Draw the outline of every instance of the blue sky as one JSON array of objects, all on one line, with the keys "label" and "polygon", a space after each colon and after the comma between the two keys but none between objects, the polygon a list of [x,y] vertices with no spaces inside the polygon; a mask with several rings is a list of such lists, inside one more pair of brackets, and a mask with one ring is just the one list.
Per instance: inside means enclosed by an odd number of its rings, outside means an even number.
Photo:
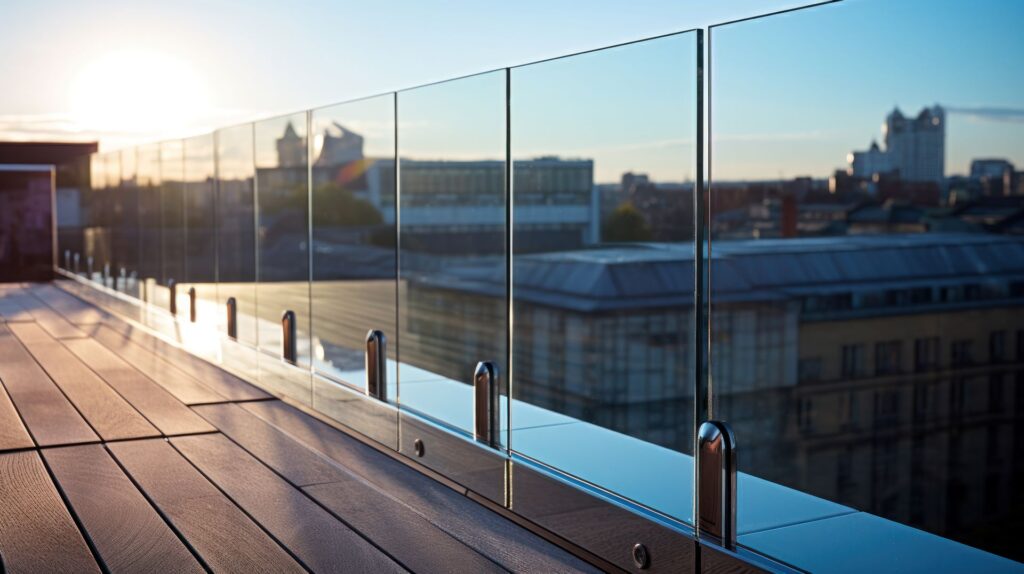
[{"label": "blue sky", "polygon": [[[0,4],[0,97],[0,139],[100,139],[102,148],[115,149],[135,142],[187,136],[238,123],[656,35],[705,26],[803,4],[797,0],[654,0],[641,3],[625,1],[526,0],[513,3],[383,1],[379,2],[183,0],[171,3],[146,0],[7,0]],[[1024,164],[1020,131],[1024,105],[1022,2],[1001,0],[848,0],[835,4],[712,29],[714,176],[724,179],[825,175],[845,165],[846,152],[868,146],[894,104],[908,114],[935,103],[966,109],[998,108],[1003,114],[950,114],[947,171],[961,172],[971,157],[996,155]],[[692,153],[693,116],[689,114],[692,62],[681,50],[634,49],[538,65],[513,71],[514,94],[513,145],[517,158],[544,153],[596,157],[599,182],[611,180],[626,169],[649,172],[658,179],[679,180],[692,176],[692,165],[672,158]],[[456,120],[457,109],[419,118],[419,125]],[[478,107],[500,115],[500,102],[484,102]],[[546,110],[523,102],[551,101]],[[453,144],[449,155],[465,154]]]},{"label": "blue sky", "polygon": [[[719,179],[829,175],[832,169],[844,166],[847,151],[866,148],[873,138],[882,141],[881,124],[896,104],[905,115],[917,114],[922,107],[937,104],[964,112],[947,115],[947,174],[964,172],[973,157],[1004,157],[1024,169],[1024,17],[1024,2],[1000,0],[848,0],[834,4],[711,29],[713,176]],[[986,107],[1002,113],[982,113]]]},{"label": "blue sky", "polygon": [[101,0],[4,0],[0,5],[0,89],[0,139],[99,138],[108,150],[133,141],[192,135],[210,129],[494,69],[706,25],[787,6],[802,4],[801,0],[651,0],[640,4],[627,0],[521,0],[516,2],[383,0],[372,2],[313,0]]}]

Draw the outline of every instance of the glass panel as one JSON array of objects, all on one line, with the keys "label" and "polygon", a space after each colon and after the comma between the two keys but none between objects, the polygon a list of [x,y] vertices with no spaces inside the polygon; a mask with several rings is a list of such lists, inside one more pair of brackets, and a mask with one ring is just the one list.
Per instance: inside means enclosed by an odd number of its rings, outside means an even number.
[{"label": "glass panel", "polygon": [[[381,330],[387,338],[388,370],[386,400],[397,401],[398,393],[394,364],[398,346],[396,326],[396,223],[394,94],[390,94],[312,111],[313,157],[312,237],[313,241],[313,359],[317,374],[364,391],[366,387],[365,351],[368,331]],[[314,381],[314,406],[360,431],[397,447],[397,414],[389,409],[365,422],[352,418],[353,394],[317,377]]]},{"label": "glass panel", "polygon": [[72,272],[76,269],[75,260],[77,256],[80,265],[84,250],[83,237],[83,228],[86,216],[86,196],[89,185],[90,160],[88,156],[82,156],[57,167],[56,211],[58,234],[58,264],[66,271]]},{"label": "glass panel", "polygon": [[[513,167],[513,390],[511,443],[513,451],[681,520],[691,521],[694,382],[692,351],[693,334],[694,180],[696,170],[697,64],[696,33],[691,32],[511,69],[511,132]],[[516,492],[516,501],[535,493]],[[629,464],[608,464],[612,458]]]},{"label": "glass panel", "polygon": [[118,247],[118,266],[111,271],[115,274],[115,287],[131,296],[138,297],[138,285],[137,281],[139,265],[139,197],[136,177],[137,171],[137,157],[135,147],[120,151],[121,166],[118,204],[116,210],[117,232],[115,242]]},{"label": "glass panel", "polygon": [[[741,449],[739,540],[754,546],[772,536],[746,537],[744,533],[857,509],[1022,561],[1018,527],[1024,518],[1020,497],[1024,403],[1024,243],[1020,214],[1024,207],[1024,145],[1020,23],[1024,5],[991,0],[970,3],[862,0],[837,3],[714,28],[711,33],[713,182],[711,186],[711,370],[715,417],[729,420]],[[769,496],[743,498],[743,489],[756,482],[756,475]]]},{"label": "glass panel", "polygon": [[102,192],[105,185],[106,172],[103,154],[95,153],[90,156],[89,185],[84,194],[83,233],[83,256],[80,262],[80,272],[91,281],[95,281],[99,276],[99,261],[104,254],[104,232],[102,223],[104,210]]},{"label": "glass panel", "polygon": [[227,301],[234,297],[237,310],[237,340],[251,346],[257,345],[256,313],[256,269],[253,136],[253,124],[246,124],[220,130],[216,133],[217,151],[217,230],[218,296],[220,307],[218,323],[223,332],[227,332]]},{"label": "glass panel", "polygon": [[[171,292],[166,288],[183,281],[184,276],[184,184],[184,168],[183,145],[181,139],[160,143],[160,194],[162,241],[162,265],[160,275],[161,288],[156,288],[154,302],[162,308],[169,309]],[[180,314],[183,309],[187,315],[188,305],[187,299],[179,288],[177,306]]]},{"label": "glass panel", "polygon": [[102,225],[102,253],[96,260],[101,283],[113,289],[118,263],[122,256],[123,247],[119,243],[120,233],[120,152],[110,152],[103,154],[104,174],[103,182],[101,226]]},{"label": "glass panel", "polygon": [[[184,144],[185,178],[184,189],[186,233],[185,238],[185,263],[183,283],[179,288],[183,294],[188,295],[190,288],[196,289],[196,323],[207,323],[212,326],[219,316],[217,303],[215,231],[216,201],[214,186],[214,140],[212,134],[185,139]],[[185,307],[181,312],[184,317],[188,317],[189,308]]]},{"label": "glass panel", "polygon": [[[467,437],[472,435],[472,380],[477,361],[490,361],[507,375],[506,201],[505,186],[506,129],[505,120],[506,82],[503,70],[398,93],[399,138],[399,280],[399,363],[400,401],[403,408],[413,410]],[[502,408],[502,422],[508,421]]]},{"label": "glass panel", "polygon": [[145,302],[153,300],[153,287],[160,279],[161,275],[163,251],[162,247],[160,187],[160,156],[159,143],[140,146],[137,151],[137,171],[140,236],[139,241],[139,266],[140,296]]},{"label": "glass panel", "polygon": [[261,377],[265,384],[308,404],[311,400],[308,371],[303,381],[292,381],[289,376],[290,371],[278,369],[283,352],[282,319],[287,310],[293,312],[296,318],[297,350],[296,364],[309,367],[310,361],[309,278],[308,180],[307,117],[305,112],[261,121],[255,124],[255,151],[258,227],[258,275],[257,294],[258,342],[260,350],[278,359],[266,362],[267,370],[261,362]]}]

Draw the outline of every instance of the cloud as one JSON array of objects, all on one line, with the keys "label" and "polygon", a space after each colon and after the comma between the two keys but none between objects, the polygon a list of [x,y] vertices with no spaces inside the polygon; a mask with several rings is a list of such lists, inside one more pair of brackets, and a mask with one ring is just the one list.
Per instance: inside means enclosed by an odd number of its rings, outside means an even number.
[{"label": "cloud", "polygon": [[945,109],[950,114],[962,115],[970,119],[994,122],[1001,122],[1024,123],[1024,108],[1011,108],[984,106],[976,107],[958,107],[952,106]]}]

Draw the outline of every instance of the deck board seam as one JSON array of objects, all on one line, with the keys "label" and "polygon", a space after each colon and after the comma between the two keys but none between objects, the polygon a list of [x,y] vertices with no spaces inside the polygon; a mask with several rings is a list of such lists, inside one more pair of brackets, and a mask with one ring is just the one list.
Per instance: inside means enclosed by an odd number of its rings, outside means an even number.
[{"label": "deck board seam", "polygon": [[[306,563],[281,540],[259,521],[245,508],[240,504],[224,489],[208,475],[176,446],[172,441],[165,439],[176,454],[180,456],[234,506],[240,510],[245,516],[259,528],[290,556],[300,566],[308,572],[312,573],[313,571]],[[260,463],[263,464],[261,460],[257,458]]]},{"label": "deck board seam", "polygon": [[[309,484],[301,485],[294,482],[267,463],[255,453],[218,428],[218,432],[229,441],[251,456],[261,464],[334,518],[340,522],[396,563],[411,572],[415,571],[344,518],[333,511],[306,491],[305,487],[336,483],[338,481],[319,481]],[[405,503],[393,497],[368,481],[363,477],[345,468],[336,461],[327,457],[295,438],[274,426],[269,425],[316,456],[323,458],[330,464],[340,466],[342,471],[367,484],[372,488],[408,507]],[[464,545],[466,544],[446,531],[439,529],[440,531]],[[490,557],[480,554],[487,559],[493,561]],[[202,417],[213,425],[211,420]],[[500,568],[505,569],[499,563]],[[423,517],[420,513],[415,513]]]},{"label": "deck board seam", "polygon": [[212,574],[212,570],[200,553],[188,540],[184,535],[172,522],[135,478],[122,463],[118,457],[108,447],[104,442],[103,447],[107,454],[114,462],[131,483],[164,522],[194,556],[206,572]]},{"label": "deck board seam", "polygon": [[[46,376],[54,387],[59,391],[64,398],[99,440],[98,442],[104,442],[104,438],[93,424],[85,415],[78,406],[68,395],[62,387],[42,364],[23,341],[11,330],[11,336],[21,347]],[[92,444],[97,441],[90,441],[82,444]],[[134,411],[135,407],[126,402]],[[38,322],[35,323],[42,328]],[[49,446],[57,446],[55,445],[46,445]],[[103,381],[104,385],[107,382]]]},{"label": "deck board seam", "polygon": [[42,448],[36,449],[36,454],[41,461],[62,502],[75,524],[93,556],[98,566],[104,574],[110,574],[109,568],[104,561],[97,548],[94,541],[72,505],[70,500],[42,452]]}]

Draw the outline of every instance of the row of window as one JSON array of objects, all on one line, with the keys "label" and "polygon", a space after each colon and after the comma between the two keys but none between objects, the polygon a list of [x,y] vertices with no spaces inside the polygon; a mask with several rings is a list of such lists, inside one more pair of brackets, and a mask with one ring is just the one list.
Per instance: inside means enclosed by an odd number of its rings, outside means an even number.
[{"label": "row of window", "polygon": [[[904,342],[899,339],[874,343],[874,371],[868,371],[867,350],[865,344],[853,344],[843,345],[841,352],[840,377],[846,379],[863,377],[872,374],[876,376],[904,373]],[[941,341],[939,337],[924,337],[913,340],[913,371],[918,373],[939,370],[943,365],[941,353]],[[968,367],[979,363],[975,347],[975,341],[971,339],[958,339],[950,342],[948,368]],[[999,363],[1011,360],[1008,342],[1009,335],[1005,330],[990,332],[988,343],[988,364]],[[801,382],[823,380],[823,363],[820,357],[799,360],[798,375]],[[1015,360],[1024,361],[1024,330],[1017,330]]]}]

